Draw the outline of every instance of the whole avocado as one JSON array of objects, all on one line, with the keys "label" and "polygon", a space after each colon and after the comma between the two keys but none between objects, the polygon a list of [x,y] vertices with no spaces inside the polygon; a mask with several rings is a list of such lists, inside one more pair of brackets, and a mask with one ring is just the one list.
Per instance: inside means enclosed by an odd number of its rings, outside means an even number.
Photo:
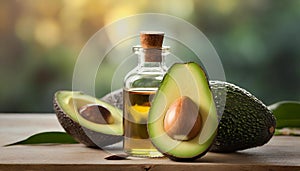
[{"label": "whole avocado", "polygon": [[209,83],[213,94],[215,103],[217,108],[220,119],[217,136],[215,142],[209,151],[216,152],[232,152],[240,150],[261,146],[268,142],[274,134],[276,125],[276,120],[271,111],[258,99],[253,95],[247,91],[233,84],[227,82],[219,81],[210,81]]}]

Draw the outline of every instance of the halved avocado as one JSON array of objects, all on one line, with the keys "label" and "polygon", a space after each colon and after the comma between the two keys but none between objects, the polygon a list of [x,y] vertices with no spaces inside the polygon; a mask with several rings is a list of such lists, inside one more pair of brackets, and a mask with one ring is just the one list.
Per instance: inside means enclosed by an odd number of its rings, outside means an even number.
[{"label": "halved avocado", "polygon": [[[67,133],[74,137],[77,141],[89,147],[102,148],[102,147],[116,143],[122,140],[123,131],[122,122],[122,111],[119,109],[109,104],[90,96],[84,94],[80,92],[68,91],[59,91],[55,93],[53,102],[55,111],[58,119],[60,123]],[[113,123],[102,123],[102,124],[90,121],[81,115],[78,111],[87,105],[91,105],[93,104],[98,105],[108,111],[113,119]]]},{"label": "halved avocado", "polygon": [[[183,64],[175,64],[168,70],[156,94],[149,112],[148,123],[148,130],[149,136],[154,146],[162,153],[173,160],[180,161],[194,160],[206,154],[210,147],[212,145],[217,134],[218,122],[217,113],[212,94],[209,87],[206,75],[202,68],[197,63],[187,63]],[[199,110],[198,114],[201,115],[201,128],[198,134],[191,139],[183,140],[177,139],[168,135],[164,127],[164,121],[167,113],[170,107],[175,105],[180,98],[189,99],[195,103]],[[189,111],[187,107],[182,112],[187,114]],[[186,105],[190,107],[194,105]],[[181,114],[183,118],[185,114]],[[186,115],[187,118],[190,115]]]}]

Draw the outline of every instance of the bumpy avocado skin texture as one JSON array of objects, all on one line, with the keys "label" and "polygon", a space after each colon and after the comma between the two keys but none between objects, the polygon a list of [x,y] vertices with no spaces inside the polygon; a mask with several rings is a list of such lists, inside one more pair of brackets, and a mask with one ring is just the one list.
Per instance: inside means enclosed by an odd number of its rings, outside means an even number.
[{"label": "bumpy avocado skin texture", "polygon": [[273,136],[276,125],[276,119],[268,108],[258,99],[247,91],[235,85],[226,82],[218,81],[210,81],[210,85],[218,112],[219,117],[222,116],[219,124],[217,137],[215,142],[209,151],[216,152],[221,152],[225,153],[237,151],[259,146],[261,146],[268,142],[271,138]]},{"label": "bumpy avocado skin texture", "polygon": [[68,115],[63,109],[59,103],[57,97],[58,94],[66,91],[59,91],[55,93],[53,101],[53,107],[60,124],[61,124],[65,131],[70,135],[77,141],[87,146],[88,147],[95,148],[99,148],[116,143],[121,141],[124,138],[121,136],[109,135],[94,131],[87,128],[86,128],[73,120]]}]

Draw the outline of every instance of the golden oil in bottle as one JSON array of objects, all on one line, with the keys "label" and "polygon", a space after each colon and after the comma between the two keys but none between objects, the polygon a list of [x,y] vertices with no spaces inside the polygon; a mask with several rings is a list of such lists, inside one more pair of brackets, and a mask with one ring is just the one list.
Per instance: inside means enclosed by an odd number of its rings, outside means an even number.
[{"label": "golden oil in bottle", "polygon": [[123,97],[124,95],[124,123],[123,121],[124,129],[124,151],[129,154],[133,156],[156,157],[160,157],[161,155],[152,144],[150,140],[149,141],[149,136],[147,130],[147,125],[148,113],[151,105],[151,101],[155,94],[156,89],[134,89],[124,90]]}]

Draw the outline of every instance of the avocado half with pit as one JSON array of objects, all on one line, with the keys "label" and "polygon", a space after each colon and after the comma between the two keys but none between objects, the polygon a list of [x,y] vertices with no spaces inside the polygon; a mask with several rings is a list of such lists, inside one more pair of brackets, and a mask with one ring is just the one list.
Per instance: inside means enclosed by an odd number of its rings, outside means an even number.
[{"label": "avocado half with pit", "polygon": [[[53,102],[55,111],[58,119],[60,123],[67,133],[71,135],[74,139],[83,144],[89,147],[102,148],[102,147],[116,143],[122,140],[123,131],[122,124],[122,111],[119,109],[109,104],[90,96],[84,94],[80,92],[68,91],[59,91],[55,93]],[[94,112],[98,110],[98,113]]]},{"label": "avocado half with pit", "polygon": [[182,161],[193,160],[205,155],[213,143],[217,134],[218,122],[218,118],[216,108],[212,94],[209,87],[206,75],[202,68],[198,64],[190,62],[192,63],[175,64],[168,70],[157,92],[150,109],[148,119],[148,134],[154,146],[162,153],[169,158],[176,161]]}]

